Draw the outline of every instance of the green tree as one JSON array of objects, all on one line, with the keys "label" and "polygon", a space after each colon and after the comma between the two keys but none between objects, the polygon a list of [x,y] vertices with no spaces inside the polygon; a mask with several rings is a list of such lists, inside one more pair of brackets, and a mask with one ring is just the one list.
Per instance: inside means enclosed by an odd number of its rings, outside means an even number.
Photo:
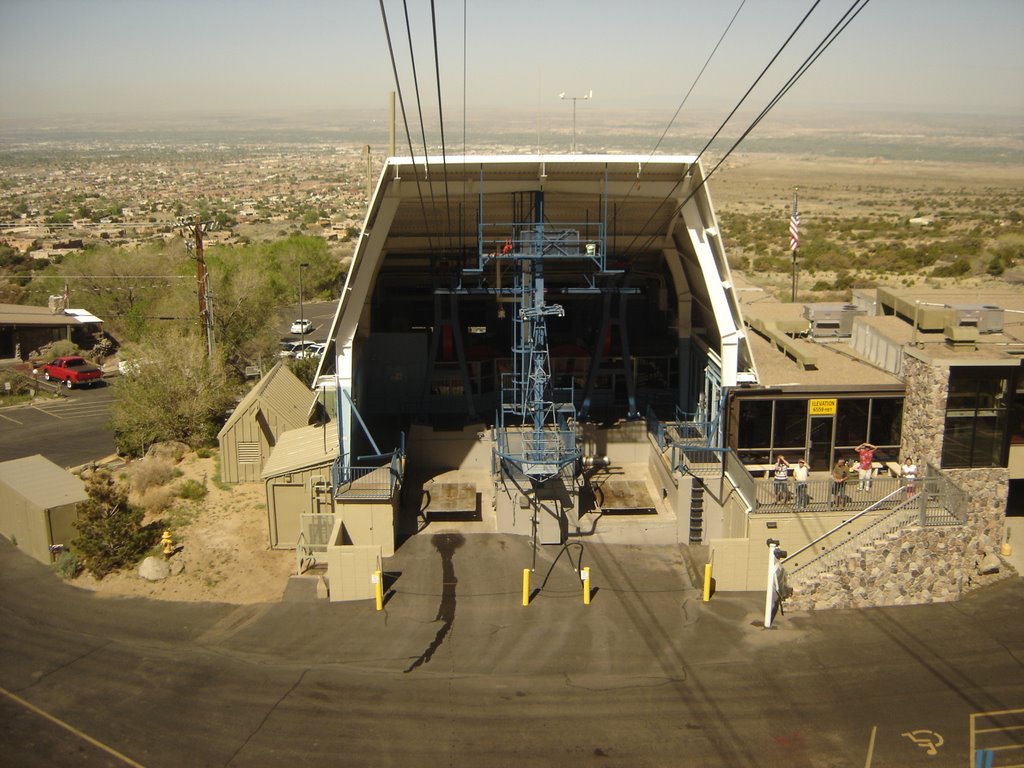
[{"label": "green tree", "polygon": [[128,455],[138,455],[155,442],[178,440],[195,447],[212,445],[224,414],[233,404],[233,392],[219,356],[208,357],[205,343],[197,334],[182,335],[169,331],[162,334],[156,334],[134,347],[128,372],[115,382],[112,419],[118,451]]},{"label": "green tree", "polygon": [[160,533],[156,525],[142,526],[144,510],[129,504],[126,490],[115,482],[108,472],[98,470],[85,486],[89,498],[78,506],[79,519],[74,523],[80,534],[71,544],[81,555],[82,565],[99,579],[118,569],[134,564],[157,542]]}]

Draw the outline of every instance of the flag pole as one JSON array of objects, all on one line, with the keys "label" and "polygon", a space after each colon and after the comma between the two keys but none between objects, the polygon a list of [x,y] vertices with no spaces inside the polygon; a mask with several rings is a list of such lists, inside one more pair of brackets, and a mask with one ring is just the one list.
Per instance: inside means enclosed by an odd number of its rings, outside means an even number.
[{"label": "flag pole", "polygon": [[797,253],[799,245],[799,223],[798,200],[798,188],[794,187],[794,196],[791,216],[789,225],[790,241],[790,245],[792,253],[792,281],[791,300],[794,304],[797,299],[798,268],[797,257]]}]

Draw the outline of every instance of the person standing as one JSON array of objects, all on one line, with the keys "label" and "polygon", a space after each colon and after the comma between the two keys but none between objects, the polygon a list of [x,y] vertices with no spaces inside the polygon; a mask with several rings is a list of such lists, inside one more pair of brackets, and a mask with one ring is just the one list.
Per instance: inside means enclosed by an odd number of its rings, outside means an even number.
[{"label": "person standing", "polygon": [[789,469],[790,465],[782,455],[778,455],[774,470],[774,487],[775,499],[777,503],[783,503],[788,501],[789,494],[788,487]]},{"label": "person standing", "polygon": [[831,482],[832,500],[833,506],[845,506],[846,498],[845,486],[847,481],[848,469],[846,460],[839,458],[836,462],[831,473],[832,484]]},{"label": "person standing", "polygon": [[914,495],[916,491],[916,482],[918,471],[917,465],[910,456],[906,456],[901,469],[901,473],[904,480],[906,490],[906,494],[909,498]]},{"label": "person standing", "polygon": [[803,458],[800,458],[797,465],[793,470],[793,476],[795,487],[795,501],[797,509],[805,509],[808,504],[808,492],[809,468]]},{"label": "person standing", "polygon": [[874,469],[873,465],[875,452],[878,448],[871,443],[865,442],[855,448],[858,455],[858,490],[865,491],[871,491],[872,480]]}]

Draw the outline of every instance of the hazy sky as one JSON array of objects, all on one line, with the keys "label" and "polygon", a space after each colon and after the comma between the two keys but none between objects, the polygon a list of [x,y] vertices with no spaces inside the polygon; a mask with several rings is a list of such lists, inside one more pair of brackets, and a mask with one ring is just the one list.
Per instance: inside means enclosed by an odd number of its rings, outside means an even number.
[{"label": "hazy sky", "polygon": [[[318,109],[383,108],[394,82],[378,0],[0,0],[0,118],[83,113],[212,112],[219,114]],[[505,107],[529,113],[565,114],[570,108],[557,94],[581,95],[593,88],[593,101],[577,104],[582,121],[641,108],[672,114],[741,1],[737,0],[436,0],[442,95],[446,119],[462,120],[464,60],[468,119]],[[1024,0],[873,0],[783,101],[783,108],[977,112],[1024,116]],[[692,109],[728,110],[749,86],[812,4],[812,0],[748,0],[687,105]],[[759,109],[846,10],[852,0],[823,0],[750,101]],[[408,0],[421,96],[432,109],[437,102],[429,0]],[[401,2],[385,1],[408,108],[415,104],[405,21]]]}]

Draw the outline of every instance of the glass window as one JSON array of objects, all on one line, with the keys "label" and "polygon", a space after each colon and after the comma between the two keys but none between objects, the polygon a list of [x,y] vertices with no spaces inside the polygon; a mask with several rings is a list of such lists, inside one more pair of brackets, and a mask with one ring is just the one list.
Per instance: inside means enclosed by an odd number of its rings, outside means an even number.
[{"label": "glass window", "polygon": [[899,446],[901,435],[903,402],[902,398],[876,398],[872,400],[868,441],[878,446]]},{"label": "glass window", "polygon": [[742,400],[740,404],[738,439],[738,448],[770,448],[772,416],[772,400]]},{"label": "glass window", "polygon": [[807,414],[807,399],[787,399],[775,401],[774,422],[774,435],[773,446],[777,449],[782,448],[791,449],[804,447],[806,442]]},{"label": "glass window", "polygon": [[835,435],[835,446],[856,446],[867,440],[868,413],[869,399],[842,398],[837,405]]},{"label": "glass window", "polygon": [[1011,387],[1016,388],[1015,371],[1004,368],[951,368],[949,377],[942,459],[944,466],[955,467],[1007,466],[1008,440],[1007,431],[1009,419],[1008,405],[1010,400]]}]

